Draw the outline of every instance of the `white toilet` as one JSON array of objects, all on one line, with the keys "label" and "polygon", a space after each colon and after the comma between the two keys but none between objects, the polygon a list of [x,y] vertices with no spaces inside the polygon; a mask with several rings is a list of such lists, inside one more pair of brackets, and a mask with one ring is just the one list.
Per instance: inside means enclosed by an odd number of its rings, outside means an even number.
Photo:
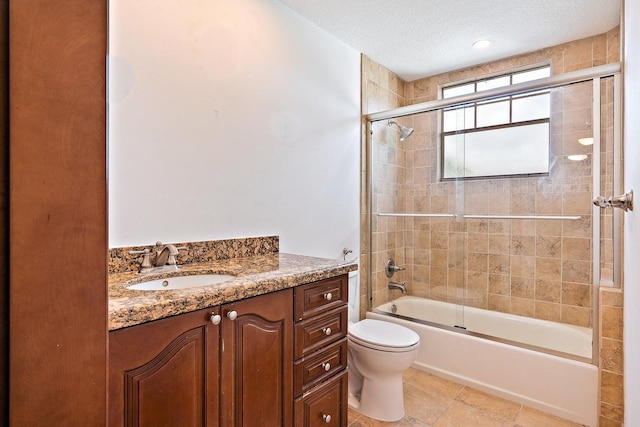
[{"label": "white toilet", "polygon": [[358,320],[357,300],[359,296],[357,274],[349,278],[350,298],[349,308],[353,311],[349,314],[350,321],[348,328],[349,407],[370,418],[382,421],[398,421],[404,417],[404,407],[402,373],[416,360],[419,346],[419,337],[417,333],[403,326],[389,322],[370,319]]}]

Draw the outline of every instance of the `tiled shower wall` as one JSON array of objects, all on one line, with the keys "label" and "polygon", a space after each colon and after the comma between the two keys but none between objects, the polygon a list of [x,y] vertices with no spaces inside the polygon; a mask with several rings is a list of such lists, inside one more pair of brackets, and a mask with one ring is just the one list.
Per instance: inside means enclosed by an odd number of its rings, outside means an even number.
[{"label": "tiled shower wall", "polygon": [[[398,145],[398,135],[384,123],[373,124],[376,131],[372,133],[371,153],[368,153],[367,137],[364,133],[362,138],[361,217],[360,309],[362,318],[369,305],[367,290],[372,287],[374,305],[388,300],[392,294],[386,287],[387,282],[383,271],[386,260],[393,256],[398,265],[405,265],[405,246],[404,242],[405,230],[405,220],[397,219],[372,217],[371,229],[368,220],[368,197],[372,198],[374,207],[382,203],[399,212],[404,209],[404,199],[400,194],[400,184],[404,182],[405,164],[405,155]],[[367,132],[364,117],[370,113],[392,109],[406,105],[404,94],[406,83],[384,67],[363,56],[362,61],[362,96],[363,132]],[[368,172],[367,155],[371,155],[378,159],[382,158],[387,159],[373,168],[373,192],[368,191],[366,177]],[[372,271],[373,285],[369,283],[368,271]],[[372,255],[370,260],[368,253],[372,246]],[[400,280],[404,280],[405,272],[402,272]],[[369,240],[369,229],[374,230]]]}]

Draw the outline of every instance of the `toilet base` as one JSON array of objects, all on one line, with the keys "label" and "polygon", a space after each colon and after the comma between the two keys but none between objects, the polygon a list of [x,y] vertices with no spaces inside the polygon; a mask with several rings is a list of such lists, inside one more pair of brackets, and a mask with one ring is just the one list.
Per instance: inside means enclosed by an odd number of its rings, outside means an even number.
[{"label": "toilet base", "polygon": [[359,400],[357,393],[349,392],[349,407],[365,416],[379,421],[394,422],[401,420],[404,416],[403,384],[401,375],[377,380],[362,379],[362,387],[359,392]]}]

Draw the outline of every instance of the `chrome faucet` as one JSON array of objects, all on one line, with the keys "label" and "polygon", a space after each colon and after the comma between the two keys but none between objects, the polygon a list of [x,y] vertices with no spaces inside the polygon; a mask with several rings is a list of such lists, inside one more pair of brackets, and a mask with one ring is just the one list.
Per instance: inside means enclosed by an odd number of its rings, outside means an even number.
[{"label": "chrome faucet", "polygon": [[388,289],[392,290],[397,289],[401,291],[401,293],[405,294],[407,292],[406,289],[405,282],[398,283],[396,282],[389,282],[388,285]]},{"label": "chrome faucet", "polygon": [[176,258],[174,257],[178,255],[178,249],[175,245],[171,244],[162,245],[162,242],[158,241],[155,247],[156,258],[154,263],[156,267],[162,267],[166,265],[173,265],[177,270]]}]

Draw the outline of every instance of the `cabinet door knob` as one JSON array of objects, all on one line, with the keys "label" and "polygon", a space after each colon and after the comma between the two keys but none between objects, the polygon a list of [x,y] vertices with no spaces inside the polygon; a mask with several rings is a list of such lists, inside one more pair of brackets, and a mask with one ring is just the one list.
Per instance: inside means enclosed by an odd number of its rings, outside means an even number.
[{"label": "cabinet door knob", "polygon": [[326,335],[328,336],[332,334],[331,328],[327,327],[326,327],[322,329],[322,332]]},{"label": "cabinet door knob", "polygon": [[331,367],[330,363],[326,362],[328,363],[324,363],[321,365],[322,367],[325,371],[329,371],[331,368]]},{"label": "cabinet door knob", "polygon": [[330,423],[332,418],[331,415],[327,414],[323,414],[322,417],[323,421],[326,423]]},{"label": "cabinet door knob", "polygon": [[237,317],[238,316],[237,311],[233,310],[227,313],[227,317],[231,320],[235,320]]},{"label": "cabinet door knob", "polygon": [[331,301],[332,299],[332,295],[329,291],[329,293],[325,293],[323,296],[323,298],[327,301]]},{"label": "cabinet door knob", "polygon": [[210,319],[211,323],[215,325],[221,324],[220,323],[222,318],[221,317],[219,314],[212,313]]}]

